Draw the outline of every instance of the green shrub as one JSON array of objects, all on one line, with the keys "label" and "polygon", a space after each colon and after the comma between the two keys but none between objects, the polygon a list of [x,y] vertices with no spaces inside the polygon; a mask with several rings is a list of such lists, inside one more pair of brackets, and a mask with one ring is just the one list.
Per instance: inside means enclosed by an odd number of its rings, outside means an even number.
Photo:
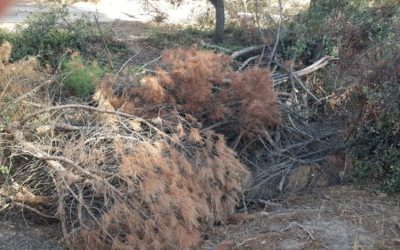
[{"label": "green shrub", "polygon": [[[356,179],[360,181],[374,182],[380,184],[388,192],[400,192],[400,104],[399,100],[400,92],[400,47],[389,43],[390,49],[385,49],[387,53],[387,57],[377,64],[372,72],[364,72],[362,79],[363,86],[361,99],[364,99],[364,115],[350,144],[349,149],[356,161]],[[378,52],[382,55],[382,51]]]},{"label": "green shrub", "polygon": [[161,49],[179,47],[177,46],[185,47],[189,47],[196,43],[197,43],[201,40],[207,40],[212,39],[213,35],[212,31],[205,29],[200,29],[193,27],[187,27],[183,28],[179,26],[171,26],[169,27],[162,27],[162,29],[155,27],[152,31],[149,36],[146,40],[149,44],[153,46]]},{"label": "green shrub", "polygon": [[[182,47],[188,48],[195,44],[201,45],[201,41],[208,43],[212,43],[214,32],[212,29],[197,27],[199,26],[185,27],[174,26],[176,27],[162,28],[154,28],[146,40],[147,43],[152,46],[160,49]],[[246,29],[234,23],[229,23],[225,26],[224,41],[223,47],[229,50],[236,50],[241,48],[244,46],[248,46],[261,43],[261,40],[256,29]]]},{"label": "green shrub", "polygon": [[[354,156],[357,160],[355,165],[356,169],[356,173],[355,177],[357,181],[365,182],[366,181],[381,184],[385,191],[390,192],[400,192],[400,136],[397,134],[399,125],[400,113],[398,109],[397,112],[390,115],[386,115],[380,116],[378,121],[369,123],[369,124],[362,127],[361,131],[354,139],[351,146],[351,150]],[[398,90],[396,94],[400,93]]]},{"label": "green shrub", "polygon": [[[355,158],[358,159],[356,166],[356,179],[362,181],[369,180],[381,184],[384,189],[389,192],[400,192],[400,137],[397,130],[400,124],[400,110],[398,107],[395,113],[380,115],[377,121],[368,123],[367,125],[363,126],[361,131],[354,140],[352,146],[352,152]],[[397,95],[400,94],[399,90],[397,90]]]},{"label": "green shrub", "polygon": [[84,100],[88,100],[88,99],[93,93],[95,89],[97,83],[103,75],[103,70],[98,66],[96,62],[88,63],[84,61],[81,57],[77,56],[68,60],[62,64],[63,85],[69,94],[75,96]]},{"label": "green shrub", "polygon": [[10,173],[10,167],[4,166],[5,165],[0,165],[0,175],[9,175]]},{"label": "green shrub", "polygon": [[[80,51],[83,57],[87,59],[95,59],[103,64],[109,64],[108,55],[108,51],[113,52],[123,49],[127,50],[124,44],[118,43],[113,38],[113,33],[111,29],[101,29],[92,21],[87,17],[82,16],[74,20],[70,20],[68,10],[65,6],[55,5],[50,4],[49,7],[45,7],[41,10],[30,14],[25,24],[18,26],[15,32],[4,31],[0,30],[0,43],[5,40],[10,41],[13,45],[13,52],[11,56],[12,60],[16,61],[28,56],[36,56],[42,64],[49,64],[57,67],[67,50],[76,51]],[[101,60],[106,57],[108,60]]]},{"label": "green shrub", "polygon": [[[370,1],[360,0],[322,0],[313,5],[306,11],[301,13],[288,24],[284,26],[282,33],[283,47],[282,49],[286,59],[295,56],[306,62],[312,62],[326,54],[338,56],[340,49],[346,49],[349,38],[356,36],[353,42],[360,42],[362,39],[366,47],[372,47],[377,43],[381,42],[390,37],[393,36],[392,27],[395,22],[396,13],[400,10],[393,0],[380,1],[374,0]],[[357,33],[361,33],[362,37],[356,37]]]}]

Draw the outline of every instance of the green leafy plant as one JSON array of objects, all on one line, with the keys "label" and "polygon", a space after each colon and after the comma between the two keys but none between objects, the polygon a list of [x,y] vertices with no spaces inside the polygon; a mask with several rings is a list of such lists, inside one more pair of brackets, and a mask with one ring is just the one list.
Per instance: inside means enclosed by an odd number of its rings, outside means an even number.
[{"label": "green leafy plant", "polygon": [[6,166],[2,165],[0,165],[0,174],[6,175],[10,174],[10,168]]},{"label": "green leafy plant", "polygon": [[[382,95],[379,105],[380,112],[382,112],[375,120],[368,122],[361,127],[359,132],[352,142],[351,150],[354,156],[358,159],[356,166],[356,179],[361,181],[370,180],[381,184],[387,192],[400,192],[400,137],[398,133],[400,126],[400,107],[389,107],[385,102],[390,96],[389,92],[383,93],[373,95]],[[400,94],[399,88],[392,93]]]},{"label": "green leafy plant", "polygon": [[4,131],[5,127],[6,129],[10,123],[10,119],[9,117],[5,115],[0,112],[0,132]]},{"label": "green leafy plant", "polygon": [[61,68],[63,77],[63,85],[70,94],[77,97],[84,99],[88,99],[95,89],[97,83],[103,75],[103,71],[99,65],[94,61],[90,63],[86,62],[79,56],[76,56],[63,63]]},{"label": "green leafy plant", "polygon": [[364,102],[363,117],[349,146],[350,151],[356,159],[356,179],[360,181],[371,181],[382,185],[385,191],[390,192],[400,192],[400,105],[398,98],[400,95],[400,56],[399,58],[400,47],[392,44],[385,52],[382,51],[378,52],[386,57],[380,59],[380,66],[375,66],[375,68],[369,72],[364,72],[363,85],[361,97],[362,102]]},{"label": "green leafy plant", "polygon": [[306,11],[300,14],[289,23],[284,25],[282,32],[283,48],[283,53],[286,58],[290,59],[294,56],[301,59],[307,63],[312,62],[326,54],[337,56],[340,49],[345,50],[350,38],[354,37],[354,42],[363,42],[365,47],[371,47],[375,44],[383,41],[393,35],[391,26],[395,21],[395,14],[399,9],[392,0],[377,1],[351,0],[326,0],[324,1],[317,1]]}]

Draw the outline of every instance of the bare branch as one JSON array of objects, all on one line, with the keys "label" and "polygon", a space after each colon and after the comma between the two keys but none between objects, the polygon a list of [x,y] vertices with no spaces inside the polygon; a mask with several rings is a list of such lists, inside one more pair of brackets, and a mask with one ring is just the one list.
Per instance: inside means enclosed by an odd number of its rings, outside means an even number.
[{"label": "bare branch", "polygon": [[46,214],[26,204],[19,202],[12,202],[12,206],[13,205],[20,207],[21,209],[25,209],[30,211],[41,217],[45,218],[46,219],[54,220],[58,220],[60,219],[56,216]]},{"label": "bare branch", "polygon": [[251,53],[261,52],[263,50],[264,46],[265,45],[255,45],[257,46],[253,46],[242,49],[233,53],[231,56],[232,59],[235,59],[239,57],[247,55]]}]

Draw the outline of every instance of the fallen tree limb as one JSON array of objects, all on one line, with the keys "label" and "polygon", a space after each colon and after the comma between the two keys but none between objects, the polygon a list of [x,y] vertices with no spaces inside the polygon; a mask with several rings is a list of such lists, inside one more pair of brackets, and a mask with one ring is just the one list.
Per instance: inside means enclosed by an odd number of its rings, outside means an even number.
[{"label": "fallen tree limb", "polygon": [[20,207],[23,211],[25,209],[30,211],[41,217],[46,218],[44,219],[57,220],[58,222],[59,218],[56,216],[54,216],[46,214],[42,212],[37,209],[30,206],[24,203],[18,202],[12,202],[12,205]]},{"label": "fallen tree limb", "polygon": [[298,76],[294,75],[293,76],[293,77],[304,90],[317,102],[320,103],[322,102],[309,90],[299,78]]},{"label": "fallen tree limb", "polygon": [[247,67],[251,62],[257,60],[260,56],[258,55],[256,56],[254,56],[249,58],[244,62],[243,63],[238,69],[237,71],[241,71]]},{"label": "fallen tree limb", "polygon": [[258,52],[263,50],[265,46],[266,45],[255,45],[257,46],[253,46],[242,49],[233,53],[231,56],[232,59],[235,59],[242,56],[252,53]]},{"label": "fallen tree limb", "polygon": [[[275,73],[272,75],[272,79],[274,84],[274,86],[278,85],[290,79],[290,75],[294,76],[293,77],[298,79],[298,77],[306,75],[314,72],[326,66],[329,62],[330,61],[334,60],[338,60],[337,58],[330,56],[325,56],[312,64],[303,69],[296,71],[291,74],[290,74],[289,70],[287,73]],[[238,69],[238,71],[240,71],[247,67],[249,63],[259,58],[259,54],[258,56],[251,57],[246,60]],[[223,79],[224,84],[225,83],[230,83],[232,79]],[[213,78],[208,80],[213,81]]]},{"label": "fallen tree limb", "polygon": [[30,192],[25,188],[18,185],[19,189],[21,189],[23,190],[23,194],[17,194],[13,196],[8,199],[9,201],[14,203],[18,202],[26,204],[32,206],[36,206],[49,205],[54,199],[54,197],[42,196],[35,195]]},{"label": "fallen tree limb", "polygon": [[113,110],[107,110],[85,105],[77,104],[72,104],[68,105],[65,105],[55,106],[47,108],[40,110],[39,111],[29,115],[23,119],[23,120],[18,123],[17,127],[21,127],[27,122],[31,119],[39,115],[53,111],[67,109],[83,109],[91,111],[101,112],[102,113],[113,114],[118,115],[125,118],[134,118],[142,120],[136,116],[121,112]]},{"label": "fallen tree limb", "polygon": [[229,54],[232,53],[232,50],[219,46],[211,44],[206,43],[202,40],[201,39],[200,44],[201,46],[207,49],[210,49],[217,50],[217,51]]},{"label": "fallen tree limb", "polygon": [[[338,60],[339,59],[331,56],[325,56],[323,57],[312,64],[303,69],[293,72],[293,77],[298,77],[309,74],[318,70],[326,66],[330,61],[334,60]],[[276,73],[272,75],[272,79],[274,83],[274,87],[275,86],[290,79],[290,75],[289,73],[285,74],[281,73]]]}]

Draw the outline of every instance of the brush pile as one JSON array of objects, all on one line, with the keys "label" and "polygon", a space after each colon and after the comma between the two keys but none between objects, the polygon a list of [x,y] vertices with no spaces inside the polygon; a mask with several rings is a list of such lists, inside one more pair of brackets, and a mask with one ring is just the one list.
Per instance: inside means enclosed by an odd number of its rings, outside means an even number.
[{"label": "brush pile", "polygon": [[[191,127],[184,117],[176,117],[186,123],[184,128],[179,125],[161,130],[148,121],[121,113],[102,114],[110,111],[76,105],[66,105],[42,110],[26,118],[16,127],[12,127],[5,146],[11,150],[9,159],[15,168],[13,176],[14,182],[30,191],[18,195],[19,201],[25,196],[30,198],[23,203],[30,205],[34,200],[47,210],[61,221],[64,235],[71,248],[91,248],[96,249],[112,247],[118,249],[130,248],[136,246],[143,248],[150,247],[156,249],[193,247],[201,242],[201,229],[223,219],[233,211],[240,194],[250,175],[244,166],[237,160],[233,151],[226,146],[223,137],[211,131],[201,134],[195,126]],[[103,122],[106,115],[108,120],[115,119],[116,123]],[[39,126],[34,124],[48,124]]]},{"label": "brush pile", "polygon": [[[99,105],[95,107],[82,104],[64,104],[54,105],[54,96],[43,94],[54,84],[53,80],[37,83],[36,73],[45,79],[47,75],[35,69],[31,78],[13,83],[12,88],[21,98],[11,98],[14,110],[22,110],[22,116],[11,110],[2,112],[1,165],[8,167],[9,175],[2,181],[3,187],[1,193],[5,206],[18,207],[47,219],[60,221],[66,245],[73,249],[130,249],[134,247],[141,249],[189,248],[197,246],[203,241],[201,232],[213,224],[223,220],[234,211],[236,205],[250,179],[250,174],[246,167],[240,163],[233,150],[226,146],[224,136],[209,129],[203,129],[202,125],[195,117],[180,110],[171,103],[168,112],[161,116],[152,116],[143,114],[149,106],[154,113],[156,108],[142,100],[141,107],[128,97],[124,102],[136,107],[129,113],[125,110],[117,110],[111,105],[112,99],[103,98],[100,87],[95,96]],[[34,68],[21,62],[5,65],[5,69],[17,67]],[[141,91],[148,91],[148,97],[153,99],[156,94],[147,85]],[[13,97],[7,85],[2,81],[2,92]],[[8,71],[11,79],[20,73]],[[3,102],[4,107],[10,105]]]},{"label": "brush pile", "polygon": [[39,91],[49,86],[53,82],[47,73],[39,70],[39,63],[36,58],[32,57],[27,58],[14,63],[9,63],[12,47],[10,43],[6,42],[0,45],[0,127],[3,127],[12,122],[23,117],[28,113],[40,107],[39,103],[48,101],[49,97],[46,91]]},{"label": "brush pile", "polygon": [[255,138],[264,131],[282,124],[281,114],[277,102],[277,96],[272,86],[271,75],[267,69],[255,68],[239,72],[232,71],[232,60],[228,56],[198,50],[192,48],[187,50],[179,49],[165,51],[158,68],[156,68],[154,76],[148,76],[139,80],[123,78],[115,81],[115,77],[110,77],[102,83],[98,89],[98,94],[109,100],[113,107],[130,114],[134,114],[148,118],[154,118],[158,117],[164,119],[173,110],[191,115],[202,123],[204,127],[210,127],[223,134],[230,140],[242,136],[249,138]]},{"label": "brush pile", "polygon": [[[149,249],[176,249],[197,247],[203,241],[202,232],[216,223],[223,221],[231,214],[250,185],[251,174],[243,162],[252,167],[255,178],[250,194],[267,196],[262,190],[273,190],[289,170],[307,161],[317,162],[327,153],[323,147],[325,139],[334,135],[336,131],[319,133],[318,128],[304,122],[310,108],[298,108],[297,96],[280,98],[273,86],[273,77],[267,69],[251,68],[238,72],[234,71],[232,58],[224,55],[201,51],[193,48],[187,50],[179,49],[165,51],[158,66],[149,73],[132,75],[124,74],[108,75],[97,85],[91,106],[64,97],[57,76],[50,76],[40,71],[34,59],[11,64],[3,60],[1,84],[2,97],[1,130],[1,166],[5,166],[8,174],[4,180],[0,195],[4,198],[4,206],[21,208],[47,219],[60,221],[66,246],[73,249]],[[2,45],[5,51],[11,51],[11,44]],[[284,119],[290,119],[292,126],[283,125]],[[316,152],[306,156],[304,150]]]}]

